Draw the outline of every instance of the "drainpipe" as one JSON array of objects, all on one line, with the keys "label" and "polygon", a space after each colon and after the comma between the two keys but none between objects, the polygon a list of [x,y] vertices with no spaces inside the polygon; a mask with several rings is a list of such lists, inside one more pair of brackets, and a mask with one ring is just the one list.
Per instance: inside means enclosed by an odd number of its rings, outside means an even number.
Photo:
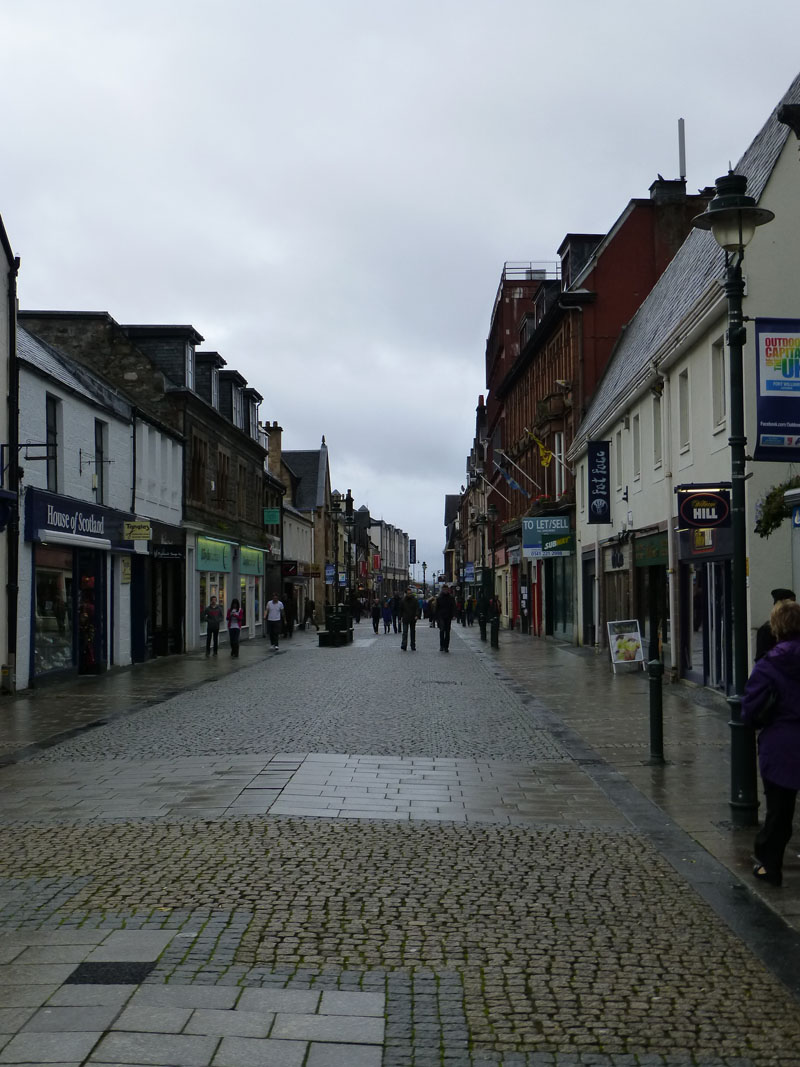
[{"label": "drainpipe", "polygon": [[8,488],[16,497],[16,503],[12,510],[6,530],[8,576],[7,587],[7,674],[3,679],[2,688],[10,693],[16,691],[16,661],[18,617],[19,501],[19,376],[17,354],[16,327],[17,299],[17,276],[20,265],[20,258],[16,256],[13,263],[13,270],[9,272],[8,301],[8,319],[9,323],[8,406],[9,431],[8,436]]}]

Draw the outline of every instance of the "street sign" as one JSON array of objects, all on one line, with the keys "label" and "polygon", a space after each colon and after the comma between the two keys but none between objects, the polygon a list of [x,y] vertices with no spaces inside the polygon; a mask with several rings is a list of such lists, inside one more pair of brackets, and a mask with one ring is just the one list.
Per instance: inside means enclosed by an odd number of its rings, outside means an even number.
[{"label": "street sign", "polygon": [[125,521],[123,524],[123,540],[149,540],[152,535],[150,521]]},{"label": "street sign", "polygon": [[263,508],[263,523],[265,526],[270,525],[276,525],[280,523],[280,508]]}]

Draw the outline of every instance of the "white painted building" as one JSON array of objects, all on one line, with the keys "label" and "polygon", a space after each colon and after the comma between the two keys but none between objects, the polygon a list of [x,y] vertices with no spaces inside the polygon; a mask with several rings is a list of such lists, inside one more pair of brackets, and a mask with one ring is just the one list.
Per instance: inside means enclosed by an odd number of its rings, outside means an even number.
[{"label": "white painted building", "polygon": [[[724,255],[709,232],[693,231],[624,332],[588,408],[569,456],[576,469],[579,636],[582,642],[605,646],[607,621],[638,618],[648,647],[650,637],[659,641],[672,674],[726,691],[731,687],[731,532],[723,528],[689,529],[679,518],[677,488],[724,487],[731,479],[729,366],[726,341],[727,303],[723,287]],[[800,174],[797,135],[777,118],[777,108],[734,170],[748,178],[748,194],[776,214],[775,222],[757,230],[744,258],[747,341],[744,352],[745,427],[751,456],[756,443],[756,319],[800,319],[796,250],[800,244]],[[790,463],[756,461],[747,463],[746,506],[750,635],[769,615],[772,588],[792,584],[789,523],[765,540],[755,533],[759,504],[769,490],[796,470]],[[610,523],[594,524],[589,501],[588,443],[608,442],[610,461]],[[791,86],[782,103],[800,104],[800,77]]]},{"label": "white painted building", "polygon": [[[2,688],[7,691],[15,688],[16,656],[13,638],[9,639],[9,622],[12,630],[16,624],[16,605],[13,593],[15,581],[14,546],[9,550],[9,537],[16,541],[15,520],[17,504],[15,486],[9,484],[10,465],[16,462],[15,447],[9,425],[9,405],[5,402],[0,405],[0,443],[4,446],[0,452],[0,565],[0,665]],[[5,398],[10,395],[10,363],[15,342],[16,282],[17,264],[0,216],[0,395]],[[9,586],[12,591],[11,603],[8,594]]]}]

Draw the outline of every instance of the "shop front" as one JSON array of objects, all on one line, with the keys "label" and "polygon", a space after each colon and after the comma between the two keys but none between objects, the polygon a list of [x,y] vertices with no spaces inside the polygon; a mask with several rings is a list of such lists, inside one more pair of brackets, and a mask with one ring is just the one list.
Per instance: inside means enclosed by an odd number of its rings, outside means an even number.
[{"label": "shop front", "polygon": [[263,549],[243,545],[239,550],[239,593],[238,597],[244,616],[241,639],[245,640],[252,638],[261,633],[263,624],[264,584],[265,565]]},{"label": "shop front", "polygon": [[131,642],[133,662],[141,662],[154,657],[181,653],[184,647],[185,553],[182,530],[160,523],[146,521],[137,525],[148,527],[148,551],[136,553],[131,560]]},{"label": "shop front", "polygon": [[30,629],[20,625],[20,660],[24,663],[23,644],[27,642],[30,684],[67,673],[97,674],[115,662],[129,662],[130,650],[128,625],[118,626],[128,610],[128,590],[121,582],[122,562],[134,546],[123,538],[123,526],[131,515],[29,487],[25,493],[25,538],[20,555],[20,597],[30,588]]},{"label": "shop front", "polygon": [[196,536],[196,562],[199,614],[196,624],[201,638],[205,638],[207,629],[204,614],[213,596],[223,610],[223,615],[227,612],[232,598],[239,595],[239,589],[233,584],[232,567],[234,543],[205,536]]},{"label": "shop front", "polygon": [[633,544],[636,612],[648,659],[665,658],[665,650],[670,641],[669,595],[668,588],[668,534],[664,531],[643,537],[637,536]]},{"label": "shop front", "polygon": [[[545,635],[574,639],[575,534],[572,530],[570,515],[557,515],[530,517],[522,520],[522,545],[523,557],[534,561],[535,595],[532,599],[532,611],[534,632],[543,630]],[[543,617],[543,628],[537,621]]]}]

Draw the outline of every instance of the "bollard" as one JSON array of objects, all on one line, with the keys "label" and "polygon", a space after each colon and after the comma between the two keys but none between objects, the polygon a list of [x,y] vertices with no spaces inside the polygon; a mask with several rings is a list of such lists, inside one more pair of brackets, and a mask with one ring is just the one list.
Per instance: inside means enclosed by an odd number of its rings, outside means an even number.
[{"label": "bollard", "polygon": [[478,621],[480,633],[480,640],[484,642],[487,640],[487,634],[486,630],[487,624],[487,620],[485,612],[479,610],[478,615]]},{"label": "bollard", "polygon": [[661,661],[656,658],[648,662],[647,667],[650,680],[649,706],[650,716],[650,763],[664,763],[663,739],[663,719],[662,682],[664,667]]},{"label": "bollard", "polygon": [[492,617],[490,622],[491,638],[490,643],[492,648],[499,649],[499,634],[500,620],[499,615],[495,612]]}]

